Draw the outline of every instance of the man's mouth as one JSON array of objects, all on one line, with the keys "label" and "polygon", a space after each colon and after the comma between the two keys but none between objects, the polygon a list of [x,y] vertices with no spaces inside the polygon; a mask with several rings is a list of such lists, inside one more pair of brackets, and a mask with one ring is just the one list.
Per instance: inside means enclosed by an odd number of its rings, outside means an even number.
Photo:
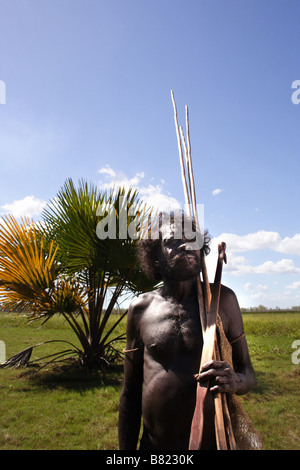
[{"label": "man's mouth", "polygon": [[183,253],[178,255],[174,258],[174,262],[177,264],[178,263],[194,262],[198,262],[197,257],[195,254],[191,253]]}]

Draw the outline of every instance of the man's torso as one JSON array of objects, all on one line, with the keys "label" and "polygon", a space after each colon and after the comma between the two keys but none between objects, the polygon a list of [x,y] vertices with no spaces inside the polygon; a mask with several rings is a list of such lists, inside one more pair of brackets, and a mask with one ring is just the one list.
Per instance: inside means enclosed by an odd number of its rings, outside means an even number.
[{"label": "man's torso", "polygon": [[202,348],[202,337],[197,297],[196,293],[184,302],[179,303],[173,298],[164,297],[161,290],[153,293],[143,313],[140,324],[140,333],[144,346],[144,377],[142,407],[144,426],[146,435],[145,440],[150,441],[161,449],[187,449],[191,422],[195,406],[196,388],[196,382],[193,376],[199,371],[200,360]]}]

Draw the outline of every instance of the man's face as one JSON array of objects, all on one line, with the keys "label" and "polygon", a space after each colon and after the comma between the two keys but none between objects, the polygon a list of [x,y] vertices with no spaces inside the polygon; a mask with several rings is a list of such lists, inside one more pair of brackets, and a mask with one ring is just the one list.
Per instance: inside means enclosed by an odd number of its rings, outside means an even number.
[{"label": "man's face", "polygon": [[160,266],[164,278],[174,280],[188,280],[199,274],[201,268],[200,257],[200,250],[191,249],[192,245],[184,236],[180,239],[176,239],[172,238],[172,225],[169,229],[164,229],[162,234],[161,249]]}]

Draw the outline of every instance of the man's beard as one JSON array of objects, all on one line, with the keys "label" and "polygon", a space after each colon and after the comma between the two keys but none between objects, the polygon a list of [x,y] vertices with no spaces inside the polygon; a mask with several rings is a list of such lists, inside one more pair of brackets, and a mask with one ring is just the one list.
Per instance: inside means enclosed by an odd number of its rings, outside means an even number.
[{"label": "man's beard", "polygon": [[195,254],[191,252],[184,252],[186,253],[179,254],[170,260],[168,260],[163,256],[161,256],[160,260],[160,270],[162,274],[163,278],[176,281],[181,281],[188,280],[193,278],[200,273],[201,267],[201,263],[200,258]]}]

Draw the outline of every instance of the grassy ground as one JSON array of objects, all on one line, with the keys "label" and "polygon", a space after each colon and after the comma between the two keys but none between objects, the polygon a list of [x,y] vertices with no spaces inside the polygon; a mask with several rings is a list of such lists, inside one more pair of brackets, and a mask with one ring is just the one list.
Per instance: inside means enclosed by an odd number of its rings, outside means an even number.
[{"label": "grassy ground", "polygon": [[[71,449],[117,449],[117,430],[118,406],[122,376],[122,367],[119,366],[103,374],[85,372],[77,368],[68,368],[59,365],[46,367],[37,373],[37,366],[20,369],[0,369],[0,449],[19,449],[23,450],[52,449],[66,450]],[[0,314],[0,339],[6,343],[7,358],[28,347],[44,341],[57,339],[70,341],[77,345],[76,339],[67,324],[60,318],[51,320],[38,330],[36,323],[29,325],[24,317]],[[36,359],[68,347],[62,343],[50,343],[33,350],[32,359]]]},{"label": "grassy ground", "polygon": [[300,423],[300,395],[299,390],[300,364],[293,364],[292,355],[295,351],[292,347],[293,342],[300,339],[300,313],[272,314],[266,313],[262,314],[244,314],[245,329],[252,361],[256,374],[257,384],[253,391],[241,398],[245,407],[263,438],[266,449],[293,450],[300,449],[299,441]]},{"label": "grassy ground", "polygon": [[[0,369],[0,449],[33,449],[117,449],[117,430],[118,406],[122,377],[122,366],[118,366],[102,375],[98,374],[88,374],[78,369],[65,370],[62,366],[50,366],[36,373],[36,368],[12,369]],[[257,384],[253,391],[242,397],[244,407],[262,436],[266,449],[300,449],[299,442],[300,419],[299,386],[300,364],[292,364],[292,342],[300,339],[300,313],[290,314],[256,314],[244,314],[244,321],[252,362],[256,372]],[[7,358],[25,348],[46,340],[59,339],[67,340],[77,344],[70,329],[60,318],[52,320],[38,330],[36,324],[28,325],[24,317],[0,313],[0,339],[6,343]],[[53,343],[33,349],[33,357],[39,358],[66,346]]]}]

